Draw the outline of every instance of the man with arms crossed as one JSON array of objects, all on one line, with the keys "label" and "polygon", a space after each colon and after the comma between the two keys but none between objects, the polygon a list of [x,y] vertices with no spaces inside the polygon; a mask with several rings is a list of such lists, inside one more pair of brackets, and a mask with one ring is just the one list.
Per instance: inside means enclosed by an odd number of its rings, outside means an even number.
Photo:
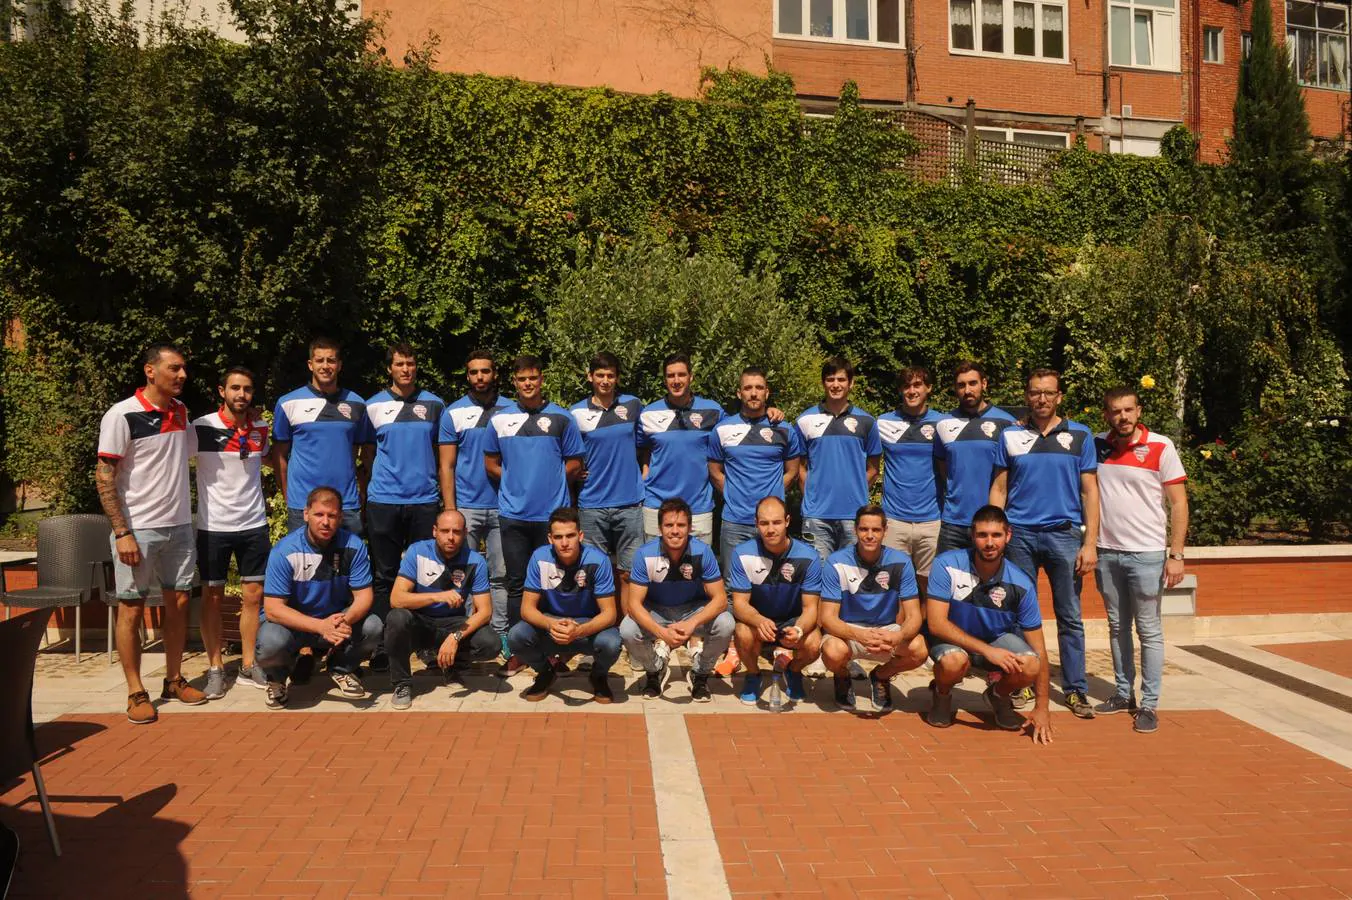
[{"label": "man with arms crossed", "polygon": [[975,511],[988,503],[996,448],[1000,431],[1014,421],[1015,417],[984,399],[989,383],[980,364],[970,360],[957,364],[954,375],[954,389],[959,402],[958,408],[937,422],[934,453],[945,488],[937,553],[971,546],[971,521]]},{"label": "man with arms crossed", "polygon": [[491,614],[487,561],[466,543],[465,517],[457,510],[445,510],[436,517],[430,538],[414,542],[405,552],[391,594],[392,608],[386,620],[384,639],[390,659],[390,677],[393,690],[392,709],[409,709],[413,700],[410,655],[415,651],[433,651],[448,684],[463,684],[463,672],[467,659],[490,660],[499,654],[499,640],[488,624]]},{"label": "man with arms crossed", "polygon": [[821,368],[825,400],[799,415],[796,426],[805,455],[800,461],[799,477],[802,494],[803,538],[815,548],[823,561],[832,553],[849,545],[853,540],[853,514],[868,502],[869,490],[879,473],[882,449],[875,417],[849,402],[855,373],[852,365],[841,356],[828,358]]},{"label": "man with arms crossed", "polygon": [[1011,694],[1037,682],[1037,697],[1031,718],[1036,743],[1050,743],[1049,689],[1050,671],[1035,585],[1030,577],[1004,557],[1011,530],[1003,509],[987,505],[973,514],[973,548],[947,551],[936,559],[926,607],[934,666],[933,703],[925,718],[934,727],[947,727],[953,723],[952,689],[973,668],[989,674],[984,696],[993,709],[996,726],[1008,730],[1022,730],[1026,720],[1014,710]]},{"label": "man with arms crossed", "polygon": [[264,586],[264,620],[259,627],[256,656],[267,677],[266,705],[270,709],[284,709],[288,698],[287,676],[301,647],[317,648],[315,653],[329,652],[329,673],[343,696],[356,700],[367,696],[357,672],[361,662],[370,658],[381,638],[382,624],[371,612],[373,595],[368,554],[360,538],[340,525],[343,518],[342,495],[333,487],[321,486],[311,490],[303,510],[305,525],[280,540],[270,552]]},{"label": "man with arms crossed", "polygon": [[834,699],[840,709],[854,709],[855,699],[848,668],[851,660],[863,658],[880,663],[869,675],[873,708],[881,714],[893,709],[889,682],[898,674],[921,666],[926,658],[926,643],[920,634],[923,618],[913,566],[905,553],[882,544],[888,521],[882,509],[874,504],[859,508],[855,520],[856,543],[828,556],[822,579],[821,625],[826,635],[822,643],[822,661],[834,677]]},{"label": "man with arms crossed", "polygon": [[741,402],[740,412],[719,422],[710,438],[707,451],[709,476],[713,484],[725,498],[720,533],[720,560],[724,572],[729,568],[733,548],[756,537],[756,505],[764,497],[771,496],[783,499],[786,488],[797,479],[802,449],[797,431],[785,421],[771,422],[767,416],[768,386],[764,370],[755,366],[745,368],[741,374],[738,395]]},{"label": "man with arms crossed", "polygon": [[248,369],[238,365],[225,372],[217,389],[223,402],[219,410],[193,421],[197,447],[196,468],[198,502],[197,519],[197,555],[202,587],[201,631],[209,662],[205,694],[209,700],[225,696],[225,676],[221,654],[222,636],[221,607],[232,554],[237,564],[242,584],[242,600],[239,626],[243,657],[237,680],[252,687],[266,689],[266,677],[255,663],[255,646],[262,601],[264,576],[271,545],[261,473],[262,464],[272,465],[267,422],[254,418],[254,375]]},{"label": "man with arms crossed", "polygon": [[[1107,611],[1116,684],[1116,695],[1094,709],[1099,714],[1133,711],[1135,731],[1148,734],[1158,729],[1157,705],[1162,682],[1164,646],[1160,610],[1162,587],[1174,587],[1184,575],[1184,548],[1189,518],[1185,471],[1170,438],[1153,433],[1140,423],[1141,409],[1138,393],[1122,386],[1105,393],[1104,410],[1109,430],[1096,438],[1101,521],[1095,577]],[[1132,640],[1133,619],[1141,643],[1142,699],[1137,709],[1133,691],[1135,675]],[[1167,532],[1163,501],[1167,501],[1170,513]]]},{"label": "man with arms crossed", "polygon": [[202,692],[190,686],[181,674],[194,560],[193,528],[188,478],[188,460],[195,451],[195,431],[188,427],[187,407],[177,399],[187,378],[184,353],[172,344],[156,343],[147,349],[142,360],[146,383],[133,396],[114,405],[102,416],[95,476],[101,505],[111,524],[117,610],[116,643],[129,693],[127,715],[133,724],[153,723],[158,716],[140,677],[141,647],[137,631],[153,578],[163,590],[166,673],[160,698],[196,706],[207,701]]},{"label": "man with arms crossed", "polygon": [[1004,508],[1013,531],[1006,550],[1007,558],[1035,580],[1040,565],[1047,572],[1057,624],[1064,703],[1078,718],[1093,718],[1094,712],[1088,698],[1080,594],[1083,575],[1095,568],[1099,521],[1099,494],[1095,472],[1098,467],[1092,432],[1082,424],[1062,418],[1056,411],[1062,395],[1059,372],[1049,369],[1036,369],[1027,377],[1025,397],[1030,410],[1028,421],[1012,424],[1001,431],[995,454],[995,472],[990,491],[990,504]]},{"label": "man with arms crossed", "polygon": [[499,398],[496,371],[491,354],[484,349],[469,352],[466,362],[467,394],[446,408],[440,424],[439,475],[443,510],[457,509],[465,516],[466,539],[471,550],[481,547],[488,562],[492,607],[492,628],[499,638],[503,658],[507,659],[507,598],[498,513],[497,486],[488,476],[484,464],[484,445],[488,442],[490,420],[506,403]]},{"label": "man with arms crossed", "polygon": [[658,511],[663,535],[643,545],[636,553],[625,603],[627,613],[619,630],[630,659],[647,673],[642,693],[647,700],[661,696],[669,651],[685,644],[695,635],[703,637],[703,648],[692,656],[692,666],[688,674],[692,701],[708,702],[713,698],[707,684],[716,662],[727,650],[736,624],[729,610],[724,586],[713,551],[706,543],[690,536],[691,511],[684,501],[675,498],[664,501]]},{"label": "man with arms crossed", "polygon": [[932,391],[933,379],[928,369],[919,365],[901,369],[898,379],[902,402],[896,410],[885,413],[877,419],[884,453],[883,508],[888,518],[884,544],[907,554],[913,562],[922,598],[937,546],[940,524],[939,488],[934,449],[940,415],[928,407],[928,399]]},{"label": "man with arms crossed", "polygon": [[757,704],[761,689],[760,658],[763,648],[783,647],[793,654],[785,675],[788,697],[795,701],[806,699],[802,670],[820,655],[821,636],[817,626],[822,570],[820,558],[813,548],[788,536],[789,517],[784,501],[776,497],[765,497],[756,507],[758,537],[734,548],[726,586],[732,595],[733,613],[737,621],[734,638],[739,656],[747,670],[740,698],[744,704]]},{"label": "man with arms crossed", "polygon": [[663,371],[666,397],[647,406],[641,411],[638,443],[643,467],[645,495],[643,509],[645,539],[652,540],[662,534],[657,510],[667,499],[682,499],[692,511],[691,533],[704,544],[712,543],[714,498],[707,465],[708,436],[724,415],[722,407],[707,398],[695,396],[691,391],[692,369],[687,354],[675,353],[664,360]]},{"label": "man with arms crossed", "polygon": [[280,397],[274,409],[273,429],[277,482],[287,503],[287,532],[298,530],[305,523],[304,506],[311,491],[322,485],[336,485],[342,499],[342,528],[359,536],[363,533],[361,512],[370,467],[362,466],[360,477],[354,461],[359,447],[372,442],[363,399],[354,392],[338,387],[338,377],[343,367],[338,343],[322,336],[309,343],[310,383]]},{"label": "man with arms crossed", "polygon": [[594,700],[605,705],[613,701],[613,693],[606,678],[620,655],[621,643],[618,627],[614,577],[609,557],[596,547],[584,544],[585,533],[580,529],[579,510],[562,506],[549,516],[549,544],[534,551],[526,574],[520,622],[514,625],[509,635],[510,648],[538,674],[524,696],[531,703],[545,699],[557,677],[550,656],[584,654],[594,657],[589,677]]}]

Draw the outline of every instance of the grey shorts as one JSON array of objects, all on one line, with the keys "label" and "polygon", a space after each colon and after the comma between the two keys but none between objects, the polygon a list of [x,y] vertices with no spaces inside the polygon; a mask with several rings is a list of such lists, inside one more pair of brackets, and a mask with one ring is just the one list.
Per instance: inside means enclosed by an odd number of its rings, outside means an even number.
[{"label": "grey shorts", "polygon": [[134,529],[133,533],[141,553],[141,563],[133,568],[120,561],[116,548],[116,539],[109,537],[112,546],[115,578],[115,598],[121,601],[135,602],[146,598],[153,583],[166,590],[191,590],[196,562],[195,532],[191,523],[163,528]]}]

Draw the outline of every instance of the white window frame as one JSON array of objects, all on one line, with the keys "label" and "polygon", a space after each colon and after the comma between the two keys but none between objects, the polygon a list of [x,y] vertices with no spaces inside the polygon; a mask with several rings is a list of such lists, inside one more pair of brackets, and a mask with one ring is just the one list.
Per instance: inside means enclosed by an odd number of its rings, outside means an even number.
[{"label": "white window frame", "polygon": [[[865,40],[845,37],[848,32],[846,18],[847,0],[833,0],[833,25],[839,23],[842,33],[838,36],[821,36],[804,33],[785,33],[781,31],[780,18],[780,0],[771,0],[773,5],[774,37],[789,40],[897,49],[906,47],[905,23],[906,19],[906,0],[896,0],[898,8],[898,43],[886,42],[872,38]],[[869,0],[869,35],[874,36],[878,35],[879,0]],[[810,29],[811,0],[800,0],[803,28]]]},{"label": "white window frame", "polygon": [[[1128,68],[1153,71],[1180,72],[1179,0],[1173,0],[1172,7],[1136,0],[1110,0],[1108,15],[1108,35],[1110,67],[1115,68]],[[1112,60],[1113,9],[1127,9],[1129,18],[1129,48],[1130,62],[1125,63]],[[1152,45],[1152,62],[1148,65],[1136,63],[1135,17],[1139,14],[1149,14],[1151,18],[1150,37]]]},{"label": "white window frame", "polygon": [[[1225,51],[1224,28],[1219,26],[1203,26],[1203,62],[1210,64],[1223,64],[1225,60]],[[1209,47],[1208,42],[1213,35],[1215,36],[1216,48],[1216,53],[1213,58],[1208,58]]]},{"label": "white window frame", "polygon": [[[948,5],[948,29],[947,34],[950,54],[968,56],[1008,59],[1019,61],[1055,64],[1069,64],[1070,27],[1069,6],[1068,0],[1003,0],[1003,44],[1006,49],[1002,51],[989,51],[978,49],[981,42],[981,0],[972,0],[973,16],[973,41],[978,47],[973,49],[955,47],[953,40],[952,0],[945,0]],[[1035,55],[1014,54],[1014,2],[1031,2],[1035,7]],[[1041,56],[1043,38],[1041,25],[1044,7],[1060,8],[1062,17],[1062,55],[1058,57]]]},{"label": "white window frame", "polygon": [[[990,140],[997,140],[993,137],[985,137],[991,132],[1002,132],[1004,136],[998,139],[1006,143],[1020,143],[1019,138],[1026,135],[1039,137],[1054,136],[1063,139],[1063,148],[1069,148],[1071,140],[1071,135],[1067,133],[1048,131],[1041,131],[1025,129],[1003,128],[988,126],[977,126],[978,136]],[[1057,149],[1045,144],[1032,144],[1032,146],[1046,147],[1048,149]]]},{"label": "white window frame", "polygon": [[[1349,51],[1352,47],[1352,34],[1348,34],[1352,26],[1352,10],[1348,3],[1328,2],[1321,0],[1287,0],[1287,7],[1292,2],[1300,2],[1316,8],[1316,26],[1290,24],[1289,9],[1286,18],[1286,46],[1291,65],[1299,84],[1303,87],[1347,93],[1349,88],[1349,76],[1352,72],[1352,65],[1348,61]],[[1319,56],[1321,40],[1330,36],[1343,38],[1343,75],[1341,84],[1319,83]],[[1315,42],[1315,81],[1307,81],[1302,78],[1298,65],[1295,35],[1297,31],[1310,35]],[[1337,7],[1344,12],[1344,29],[1340,31],[1335,28],[1318,26],[1318,10],[1325,7]]]}]

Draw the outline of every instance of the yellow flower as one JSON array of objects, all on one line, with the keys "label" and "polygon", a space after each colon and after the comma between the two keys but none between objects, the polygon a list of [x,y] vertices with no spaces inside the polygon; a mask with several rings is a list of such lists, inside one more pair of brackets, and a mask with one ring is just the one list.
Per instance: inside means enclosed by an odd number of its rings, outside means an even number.
[{"label": "yellow flower", "polygon": [[1203,449],[1199,452],[1203,458],[1209,460],[1212,456],[1212,451],[1208,449]]},{"label": "yellow flower", "polygon": [[1147,390],[1155,388],[1155,381],[1152,375],[1147,374],[1142,376],[1139,383],[1142,388]]}]

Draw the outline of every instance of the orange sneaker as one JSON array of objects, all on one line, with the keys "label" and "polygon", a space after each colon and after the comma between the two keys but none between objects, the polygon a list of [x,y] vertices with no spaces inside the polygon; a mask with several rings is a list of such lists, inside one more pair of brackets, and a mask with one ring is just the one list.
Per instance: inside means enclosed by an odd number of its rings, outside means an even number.
[{"label": "orange sneaker", "polygon": [[157,721],[157,711],[151,703],[148,692],[140,691],[129,695],[127,709],[127,719],[134,724],[149,724]]},{"label": "orange sneaker", "polygon": [[715,667],[715,673],[721,676],[726,677],[732,675],[738,667],[740,660],[737,651],[734,647],[729,647],[724,657],[719,661]]},{"label": "orange sneaker", "polygon": [[200,690],[191,686],[181,674],[172,682],[168,679],[164,679],[161,700],[175,700],[190,706],[198,705],[208,702],[205,694]]}]

